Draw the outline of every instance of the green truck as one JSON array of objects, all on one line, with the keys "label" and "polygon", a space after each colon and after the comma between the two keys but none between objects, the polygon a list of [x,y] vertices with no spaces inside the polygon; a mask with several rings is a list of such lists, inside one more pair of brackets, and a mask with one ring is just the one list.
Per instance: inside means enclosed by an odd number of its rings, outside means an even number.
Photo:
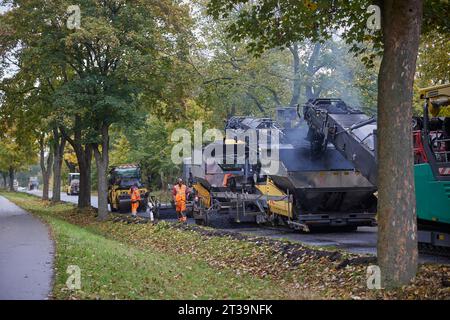
[{"label": "green truck", "polygon": [[415,173],[416,202],[419,231],[419,243],[429,244],[440,247],[450,247],[450,84],[421,89],[421,98],[425,100],[423,111],[423,118],[415,124],[414,137]]}]

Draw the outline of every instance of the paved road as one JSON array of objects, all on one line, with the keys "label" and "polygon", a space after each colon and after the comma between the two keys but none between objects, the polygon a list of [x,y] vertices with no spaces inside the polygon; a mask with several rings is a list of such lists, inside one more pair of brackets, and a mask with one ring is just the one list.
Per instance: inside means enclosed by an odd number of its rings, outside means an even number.
[{"label": "paved road", "polygon": [[[253,224],[236,225],[231,228],[224,229],[233,232],[238,232],[252,235],[269,237],[276,239],[286,239],[314,246],[333,247],[341,249],[352,253],[376,255],[377,235],[377,227],[359,227],[356,232],[310,233],[302,233],[289,229],[284,229],[279,227],[275,228],[266,228]],[[419,258],[420,262],[450,264],[450,258],[446,257],[441,257],[421,254]],[[75,196],[68,196],[63,192],[61,196],[63,201],[77,203],[79,197]],[[171,212],[163,214],[163,219],[171,221],[176,221],[176,214]],[[92,206],[96,207],[98,202],[96,196],[91,196]],[[41,191],[30,191],[31,194],[42,195]],[[187,223],[195,223],[190,219]]]},{"label": "paved road", "polygon": [[[61,200],[67,202],[69,202],[77,204],[78,202],[78,196],[70,196],[68,195],[64,192],[62,192],[61,195]],[[97,207],[98,205],[98,197],[96,196],[91,196],[91,204],[93,207]],[[40,197],[42,197],[42,190],[32,190],[30,191],[26,191],[27,193],[39,196]],[[50,198],[52,196],[52,192],[50,190],[49,194]]]},{"label": "paved road", "polygon": [[47,299],[52,290],[53,264],[53,259],[54,247],[47,228],[42,222],[25,211],[10,202],[4,198],[0,196],[0,300],[14,300],[31,299],[36,300]]}]

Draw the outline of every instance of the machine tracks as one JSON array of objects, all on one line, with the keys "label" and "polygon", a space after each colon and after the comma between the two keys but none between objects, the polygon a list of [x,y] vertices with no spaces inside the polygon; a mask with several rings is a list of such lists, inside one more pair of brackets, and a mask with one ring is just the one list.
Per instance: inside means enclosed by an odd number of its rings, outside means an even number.
[{"label": "machine tracks", "polygon": [[450,258],[450,248],[448,247],[435,246],[427,243],[420,243],[419,241],[418,246],[419,253],[425,254],[433,256],[445,257]]}]

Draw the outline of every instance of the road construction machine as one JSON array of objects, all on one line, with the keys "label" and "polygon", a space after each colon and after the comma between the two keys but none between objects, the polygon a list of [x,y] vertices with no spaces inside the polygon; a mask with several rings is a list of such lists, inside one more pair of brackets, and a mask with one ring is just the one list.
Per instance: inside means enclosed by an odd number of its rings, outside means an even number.
[{"label": "road construction machine", "polygon": [[[264,148],[275,148],[279,153],[279,166],[276,172],[267,172],[259,164],[234,166],[232,174],[227,177],[237,176],[232,184],[223,184],[227,169],[217,164],[209,169],[204,163],[196,168],[184,166],[194,184],[197,207],[197,219],[201,222],[221,213],[222,203],[233,209],[235,220],[240,222],[243,216],[251,216],[258,222],[280,222],[297,229],[306,231],[322,226],[344,227],[351,230],[359,226],[375,225],[377,180],[377,122],[375,117],[370,117],[358,110],[350,107],[340,99],[315,99],[296,109],[301,122],[289,120],[286,128],[269,119],[246,117],[235,117],[228,120],[226,128],[245,132],[250,129],[261,130],[268,128],[280,130],[280,143],[273,145],[256,145],[258,160],[261,160]],[[413,119],[413,132],[415,163],[415,178],[419,244],[436,248],[450,247],[450,84],[421,89],[421,96],[425,101],[422,117]],[[235,139],[234,144],[246,144],[246,158],[250,149],[247,141]],[[224,157],[237,158],[232,151]],[[291,113],[284,110],[278,114]]]},{"label": "road construction machine", "polygon": [[79,194],[80,174],[81,173],[69,173],[68,176],[68,183],[66,187],[66,191],[67,195],[77,195]]},{"label": "road construction machine", "polygon": [[425,88],[420,91],[421,98],[425,100],[423,111],[423,118],[416,122],[413,133],[415,162],[414,170],[415,174],[416,204],[419,234],[419,241],[425,249],[433,249],[445,247],[450,247],[450,84]]},{"label": "road construction machine", "polygon": [[[259,223],[271,223],[284,224],[296,229],[308,231],[314,228],[325,227],[352,230],[360,226],[369,226],[375,224],[376,200],[374,194],[376,187],[358,171],[354,167],[351,162],[344,158],[331,144],[323,147],[325,154],[319,157],[311,152],[310,144],[308,140],[308,125],[291,120],[285,121],[290,124],[287,128],[272,119],[248,117],[234,117],[228,120],[226,128],[237,131],[237,135],[244,138],[234,140],[236,144],[244,144],[246,148],[244,165],[234,167],[234,174],[239,173],[237,177],[229,176],[234,183],[222,186],[221,192],[204,183],[203,173],[213,172],[204,165],[196,169],[190,168],[192,175],[197,182],[194,189],[198,194],[200,214],[193,214],[201,221],[222,213],[222,204],[226,203],[231,210],[236,221],[243,221],[247,216]],[[270,138],[265,142],[258,139],[256,145],[250,143],[245,138],[252,129],[256,135],[272,135],[278,137],[273,142]],[[227,173],[219,164],[213,178],[222,177]],[[256,150],[257,162],[249,165],[249,161],[251,150]],[[234,150],[230,148],[225,157],[238,159]],[[265,157],[271,158],[275,166],[264,166]]]},{"label": "road construction machine", "polygon": [[131,199],[129,191],[133,185],[137,185],[141,196],[141,199],[138,211],[144,211],[147,205],[146,200],[148,195],[148,191],[142,183],[140,166],[133,164],[126,164],[117,166],[111,168],[109,172],[108,185],[108,201],[112,212],[126,213],[131,211]]},{"label": "road construction machine", "polygon": [[[205,147],[202,151],[204,156],[201,163],[192,163],[193,158],[185,158],[183,167],[184,177],[194,191],[191,195],[192,213],[198,224],[207,224],[212,213],[222,212],[227,209],[230,211],[242,207],[236,203],[242,202],[241,194],[246,194],[247,199],[253,196],[255,184],[258,180],[258,162],[250,163],[251,146],[245,138],[241,139],[236,135],[231,135],[220,141],[215,141]],[[260,128],[269,128],[274,125],[270,119],[244,117],[231,117],[227,123],[226,130],[235,130],[249,125]],[[250,214],[250,210],[244,215],[236,214],[236,220],[241,222],[249,219],[254,221],[254,216]],[[248,207],[250,203],[246,203],[243,207]]]},{"label": "road construction machine", "polygon": [[[421,246],[428,246],[436,249],[450,247],[450,84],[427,88],[420,90],[421,98],[425,100],[423,111],[423,117],[413,119],[414,165],[417,220],[418,224],[418,241]],[[377,184],[376,130],[377,126],[376,119],[348,107],[341,101],[337,99],[317,99],[306,104],[303,109],[303,115],[310,128],[309,136],[311,141],[311,148],[314,153],[322,154],[324,145],[333,144],[339,152],[355,166],[373,185]]]}]

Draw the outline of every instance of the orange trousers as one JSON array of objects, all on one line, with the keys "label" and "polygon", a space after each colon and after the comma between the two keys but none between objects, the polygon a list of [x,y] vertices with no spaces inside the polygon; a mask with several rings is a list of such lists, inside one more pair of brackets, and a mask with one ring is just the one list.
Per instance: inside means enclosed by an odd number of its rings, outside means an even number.
[{"label": "orange trousers", "polygon": [[136,214],[139,206],[139,202],[135,202],[134,204],[132,201],[131,206],[131,208],[132,214]]},{"label": "orange trousers", "polygon": [[176,211],[179,212],[185,212],[186,210],[186,202],[184,201],[177,201],[176,204]]},{"label": "orange trousers", "polygon": [[186,202],[184,201],[177,201],[176,204],[176,210],[178,217],[179,221],[184,222],[187,220],[185,215],[186,207]]}]

